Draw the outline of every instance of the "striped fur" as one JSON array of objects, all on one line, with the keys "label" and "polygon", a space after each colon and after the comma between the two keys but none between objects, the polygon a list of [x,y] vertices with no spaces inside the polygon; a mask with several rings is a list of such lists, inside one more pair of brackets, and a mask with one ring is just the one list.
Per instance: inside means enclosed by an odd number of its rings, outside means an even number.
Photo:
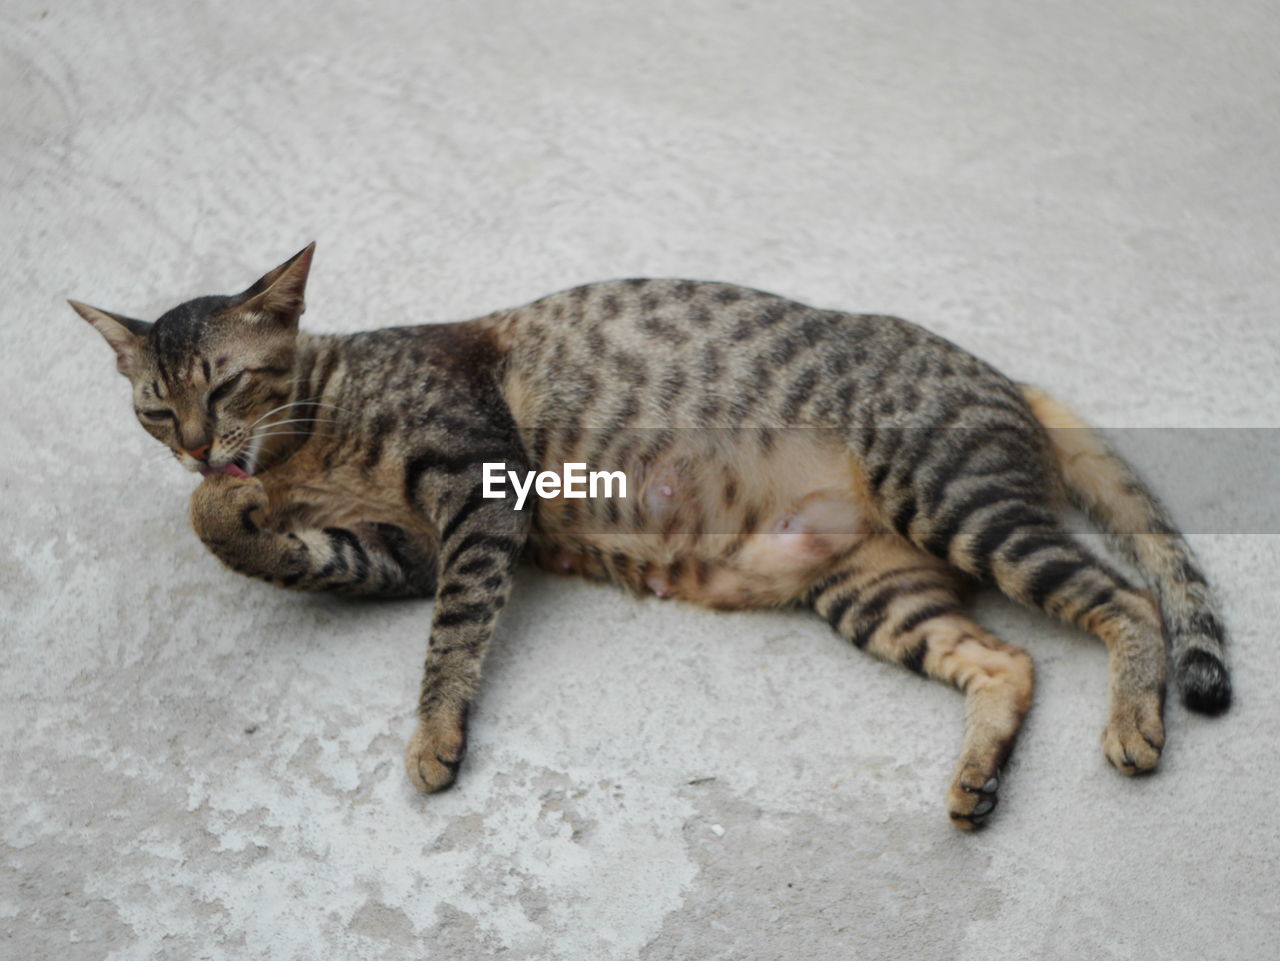
[{"label": "striped fur", "polygon": [[1051,447],[1071,501],[1105,532],[1112,547],[1145,574],[1156,592],[1179,688],[1188,707],[1211,715],[1223,711],[1231,704],[1231,686],[1224,659],[1225,630],[1214,598],[1191,550],[1160,503],[1133,472],[1084,421],[1039,388],[1024,386],[1023,391],[1035,415],[1049,430]]},{"label": "striped fur", "polygon": [[959,595],[961,579],[941,561],[926,557],[890,534],[864,538],[830,574],[812,588],[809,600],[816,612],[854,645],[884,659],[900,663],[914,672],[952,684],[965,693],[968,704],[965,742],[948,793],[949,814],[957,826],[970,829],[982,823],[995,808],[1001,766],[1009,754],[1021,723],[1031,704],[1034,668],[1026,651],[995,638],[964,615]]},{"label": "striped fur", "polygon": [[[192,300],[150,324],[72,304],[112,345],[144,425],[186,466],[209,474],[191,499],[192,525],[214,554],[234,570],[288,587],[388,596],[435,596],[416,733],[405,755],[412,783],[427,791],[452,784],[465,751],[467,718],[487,646],[522,552],[558,572],[614,581],[635,591],[727,609],[807,604],[857,647],[962,689],[969,703],[965,741],[947,797],[949,815],[960,828],[981,824],[995,807],[1001,769],[1032,700],[1033,672],[1028,654],[984,631],[964,614],[961,589],[976,580],[1100,637],[1111,654],[1110,708],[1102,745],[1108,760],[1126,774],[1153,768],[1164,743],[1165,628],[1171,639],[1176,675],[1188,705],[1215,712],[1229,702],[1220,617],[1189,548],[1131,470],[1061,405],[1035,388],[1020,387],[954,345],[900,318],[817,310],[753,290],[695,281],[629,280],[583,286],[463,323],[394,328],[339,337],[299,333],[310,246],[237,296]],[[541,498],[527,511],[482,496],[482,464],[501,461],[511,470],[554,469],[574,461],[627,473],[633,485],[628,499]],[[1160,608],[1068,533],[1059,516],[1064,493],[1087,511],[1154,586]]]}]

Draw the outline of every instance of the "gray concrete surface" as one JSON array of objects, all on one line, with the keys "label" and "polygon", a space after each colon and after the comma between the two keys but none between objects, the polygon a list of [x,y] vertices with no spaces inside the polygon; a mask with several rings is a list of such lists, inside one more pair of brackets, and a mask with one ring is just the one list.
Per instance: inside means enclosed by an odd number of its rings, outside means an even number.
[{"label": "gray concrete surface", "polygon": [[1280,536],[1200,530],[1193,540],[1221,591],[1233,635],[1238,707],[1215,721],[1169,706],[1170,746],[1157,776],[1129,782],[1108,769],[1097,744],[1105,707],[1105,654],[1087,638],[984,594],[977,604],[984,622],[1036,655],[1040,688],[991,829],[972,837],[951,830],[941,802],[963,722],[960,696],[847,649],[808,615],[715,615],[528,572],[499,630],[461,784],[442,797],[416,796],[401,771],[430,606],[351,604],[278,592],[223,571],[187,530],[184,505],[192,484],[135,425],[106,347],[61,301],[66,295],[149,318],[185,296],[235,289],[314,238],[320,242],[305,322],[318,331],[463,318],[591,279],[673,274],[748,283],[824,306],[893,311],[924,322],[1021,378],[1052,386],[1096,422],[1114,426],[1277,425],[1280,15],[1274,3],[1134,2],[565,2],[261,4],[9,0],[0,11],[0,450],[0,745],[0,955],[7,959],[910,959],[1226,959],[1275,957],[1278,929],[1276,574]]}]

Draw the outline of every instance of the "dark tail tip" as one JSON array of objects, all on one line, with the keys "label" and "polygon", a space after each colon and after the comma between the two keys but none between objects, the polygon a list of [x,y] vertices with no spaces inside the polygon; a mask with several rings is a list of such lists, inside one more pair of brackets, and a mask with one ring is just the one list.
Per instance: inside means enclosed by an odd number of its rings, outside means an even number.
[{"label": "dark tail tip", "polygon": [[1177,664],[1176,677],[1186,706],[1192,710],[1211,715],[1220,714],[1229,708],[1232,698],[1232,690],[1229,674],[1218,656],[1206,650],[1194,649],[1185,654]]}]

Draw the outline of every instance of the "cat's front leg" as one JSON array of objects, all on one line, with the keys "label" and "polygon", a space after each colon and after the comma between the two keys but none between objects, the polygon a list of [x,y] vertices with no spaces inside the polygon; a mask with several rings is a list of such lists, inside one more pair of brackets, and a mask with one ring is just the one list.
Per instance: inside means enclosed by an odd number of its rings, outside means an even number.
[{"label": "cat's front leg", "polygon": [[370,521],[338,526],[318,526],[292,530],[275,530],[268,495],[259,479],[218,474],[208,476],[191,496],[190,517],[197,535],[215,556],[234,571],[285,587],[309,590],[329,590],[349,595],[393,597],[429,596],[434,592],[436,559],[434,547],[395,525]]},{"label": "cat's front leg", "polygon": [[406,766],[411,781],[420,790],[430,792],[447,787],[454,781],[466,749],[468,711],[479,684],[481,667],[496,620],[508,597],[516,564],[529,529],[528,512],[513,511],[509,502],[485,500],[480,490],[462,490],[442,503],[438,516],[443,533],[439,582],[419,702],[419,724],[406,749]]},{"label": "cat's front leg", "polygon": [[260,480],[252,477],[235,477],[225,474],[211,474],[193,492],[189,508],[190,519],[197,536],[217,558],[234,571],[250,576],[272,579],[289,578],[306,570],[304,547],[287,542],[269,529],[269,498]]}]

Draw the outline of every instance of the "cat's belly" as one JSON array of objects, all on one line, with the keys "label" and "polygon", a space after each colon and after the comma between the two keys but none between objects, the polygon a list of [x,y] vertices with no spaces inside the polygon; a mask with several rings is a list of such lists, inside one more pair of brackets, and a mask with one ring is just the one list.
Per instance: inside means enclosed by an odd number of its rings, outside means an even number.
[{"label": "cat's belly", "polygon": [[[729,430],[721,431],[672,431],[648,440],[638,436],[615,452],[606,452],[604,465],[588,464],[589,469],[622,469],[627,477],[627,496],[602,499],[543,498],[538,505],[533,541],[535,559],[552,571],[618,581],[641,593],[673,597],[720,608],[768,607],[795,601],[841,556],[868,534],[878,529],[861,467],[834,433],[816,430]],[[544,469],[558,471],[581,452],[550,442]]]}]

